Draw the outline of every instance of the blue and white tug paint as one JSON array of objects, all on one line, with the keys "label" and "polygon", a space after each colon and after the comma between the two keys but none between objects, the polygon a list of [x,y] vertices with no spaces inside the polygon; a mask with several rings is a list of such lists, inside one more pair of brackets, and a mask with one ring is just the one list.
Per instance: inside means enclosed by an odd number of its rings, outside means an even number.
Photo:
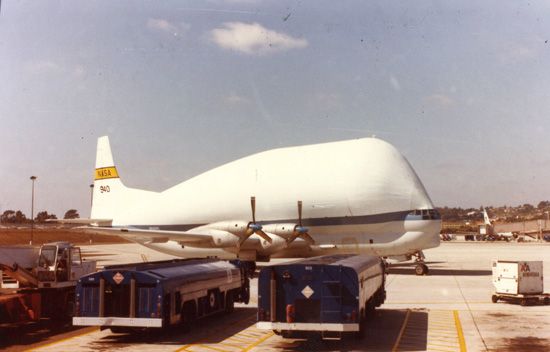
[{"label": "blue and white tug paint", "polygon": [[370,138],[275,149],[248,156],[210,170],[161,192],[154,192],[129,188],[122,183],[112,157],[108,136],[98,138],[91,218],[80,222],[90,224],[87,230],[118,235],[158,251],[182,257],[197,257],[216,256],[222,259],[236,259],[255,261],[265,261],[275,257],[308,257],[339,253],[358,253],[408,260],[415,256],[418,262],[417,274],[425,274],[428,268],[422,263],[423,257],[422,250],[438,246],[441,220],[420,180],[409,163],[397,149],[383,140]]},{"label": "blue and white tug paint", "polygon": [[272,330],[277,334],[290,338],[343,337],[345,333],[363,334],[367,315],[384,302],[386,297],[385,284],[385,263],[379,257],[373,256],[342,254],[336,254],[299,260],[299,261],[268,266],[261,270],[258,281],[258,328]]}]

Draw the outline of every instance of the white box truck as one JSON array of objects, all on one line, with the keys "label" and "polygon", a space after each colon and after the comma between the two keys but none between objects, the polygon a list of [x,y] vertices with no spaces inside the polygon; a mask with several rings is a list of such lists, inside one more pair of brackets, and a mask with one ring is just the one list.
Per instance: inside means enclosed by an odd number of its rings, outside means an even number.
[{"label": "white box truck", "polygon": [[512,261],[494,260],[492,264],[492,278],[495,289],[495,293],[492,297],[493,304],[499,300],[518,301],[522,306],[537,301],[542,300],[544,304],[550,304],[550,299],[548,295],[544,294],[543,279],[543,265],[542,261]]}]

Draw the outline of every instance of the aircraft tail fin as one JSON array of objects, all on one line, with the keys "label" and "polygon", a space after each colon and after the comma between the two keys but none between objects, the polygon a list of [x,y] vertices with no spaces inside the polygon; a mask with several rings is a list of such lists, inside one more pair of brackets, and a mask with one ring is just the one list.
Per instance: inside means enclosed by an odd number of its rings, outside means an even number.
[{"label": "aircraft tail fin", "polygon": [[96,219],[115,219],[132,207],[138,202],[146,200],[145,198],[155,193],[147,191],[129,188],[124,185],[121,180],[116,167],[114,163],[109,141],[108,136],[98,137],[93,192],[91,218]]},{"label": "aircraft tail fin", "polygon": [[491,225],[491,222],[487,213],[486,209],[484,207],[483,211],[484,221],[485,225]]}]

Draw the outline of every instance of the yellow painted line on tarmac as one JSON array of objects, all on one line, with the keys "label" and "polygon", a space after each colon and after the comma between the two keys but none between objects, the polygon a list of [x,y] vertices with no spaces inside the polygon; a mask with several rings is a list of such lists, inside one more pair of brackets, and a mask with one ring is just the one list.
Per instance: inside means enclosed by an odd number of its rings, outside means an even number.
[{"label": "yellow painted line on tarmac", "polygon": [[430,347],[426,350],[430,351],[447,352],[454,352],[456,351],[456,347],[449,347],[446,349],[443,347]]},{"label": "yellow painted line on tarmac", "polygon": [[441,343],[437,343],[431,342],[427,344],[430,346],[443,347],[452,348],[454,352],[455,350],[456,352],[456,344]]},{"label": "yellow painted line on tarmac", "polygon": [[[177,349],[175,352],[187,351],[187,347],[188,348],[199,345],[199,341],[201,341],[201,339],[199,338]],[[238,324],[252,318],[255,315],[251,315],[239,320],[230,322],[230,324]]]},{"label": "yellow painted line on tarmac", "polygon": [[448,322],[444,324],[442,323],[434,323],[430,322],[430,326],[431,328],[433,324],[434,330],[445,330],[455,332],[455,330],[454,326],[450,327]]},{"label": "yellow painted line on tarmac", "polygon": [[202,348],[204,348],[220,352],[232,352],[227,350],[222,349],[218,349],[218,348],[207,345],[192,345],[194,346]]},{"label": "yellow painted line on tarmac", "polygon": [[453,336],[448,336],[450,335],[445,336],[441,336],[439,335],[430,337],[431,342],[432,341],[447,342],[453,341],[451,342],[458,342],[458,338],[457,338],[456,334]]},{"label": "yellow painted line on tarmac", "polygon": [[230,343],[232,342],[227,342],[228,339],[227,339],[222,342],[219,342],[218,345],[227,346],[232,348],[236,348],[238,349],[242,348],[243,343],[236,342]]},{"label": "yellow painted line on tarmac", "polygon": [[242,351],[242,352],[246,352],[257,346],[266,340],[274,335],[275,334],[271,331],[270,331],[263,337],[243,350]]},{"label": "yellow painted line on tarmac", "polygon": [[427,351],[454,352],[466,352],[464,341],[464,337],[460,326],[460,322],[458,318],[458,311],[442,310],[429,311],[429,319],[426,346]]},{"label": "yellow painted line on tarmac", "polygon": [[[245,352],[249,351],[263,342],[275,334],[272,332],[268,332],[258,339],[252,343],[248,342],[244,344],[230,344],[223,341],[216,344],[216,346],[221,345],[230,347],[235,349],[240,352]],[[210,344],[206,345],[207,344],[193,344],[181,350],[182,351],[191,351],[187,348],[196,347],[200,349],[205,349],[213,350],[219,352],[232,352],[227,350],[215,347]]]},{"label": "yellow painted line on tarmac", "polygon": [[236,335],[226,339],[227,340],[231,341],[235,341],[237,343],[250,343],[256,340],[254,339],[248,338],[248,339],[244,337],[240,336],[240,334]]},{"label": "yellow painted line on tarmac", "polygon": [[38,346],[36,346],[26,350],[24,351],[33,351],[44,348],[48,347],[64,342],[80,337],[86,335],[99,331],[99,328],[92,328],[94,329],[90,330],[74,335],[54,341]]},{"label": "yellow painted line on tarmac", "polygon": [[[275,334],[272,331],[266,332],[262,330],[256,329],[254,325],[251,326],[234,335],[229,337],[222,341],[215,344],[206,344],[195,342],[185,345],[175,351],[176,352],[187,351],[192,352],[196,349],[206,349],[220,352],[232,352],[236,350],[240,352],[245,352],[250,350],[257,346]],[[229,351],[216,346],[225,346],[233,350]],[[205,341],[203,337],[202,341]]]},{"label": "yellow painted line on tarmac", "polygon": [[250,338],[259,338],[259,337],[264,335],[262,334],[260,334],[247,331],[248,332],[242,332],[238,334],[241,336],[242,336]]},{"label": "yellow painted line on tarmac", "polygon": [[462,328],[458,312],[459,311],[455,310],[453,312],[455,324],[458,336],[459,341],[460,349],[461,352],[465,352],[467,351]]},{"label": "yellow painted line on tarmac", "polygon": [[453,326],[452,330],[451,328],[434,328],[430,327],[430,331],[434,331],[438,333],[439,334],[446,334],[444,333],[450,334],[455,337],[457,336],[456,330]]},{"label": "yellow painted line on tarmac", "polygon": [[403,335],[408,322],[411,311],[412,310],[408,309],[404,320],[398,336],[394,345],[392,349],[392,352],[396,352],[397,351]]}]

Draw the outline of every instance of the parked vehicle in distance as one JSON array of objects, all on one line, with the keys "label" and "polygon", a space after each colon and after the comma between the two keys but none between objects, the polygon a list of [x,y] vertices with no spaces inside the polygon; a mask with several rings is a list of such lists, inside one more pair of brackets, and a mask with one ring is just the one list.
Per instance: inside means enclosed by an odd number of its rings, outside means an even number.
[{"label": "parked vehicle in distance", "polygon": [[302,338],[341,338],[345,333],[352,332],[360,334],[364,331],[365,321],[367,314],[383,303],[386,297],[385,284],[385,264],[378,256],[348,255],[323,256],[305,259],[294,262],[266,267],[261,270],[258,281],[258,328],[272,330],[283,337]]},{"label": "parked vehicle in distance", "polygon": [[495,292],[492,296],[492,302],[496,303],[500,300],[519,303],[523,306],[541,302],[546,305],[550,304],[550,294],[544,294],[543,277],[543,261],[514,261],[494,260],[492,264],[492,280],[495,288]]}]

